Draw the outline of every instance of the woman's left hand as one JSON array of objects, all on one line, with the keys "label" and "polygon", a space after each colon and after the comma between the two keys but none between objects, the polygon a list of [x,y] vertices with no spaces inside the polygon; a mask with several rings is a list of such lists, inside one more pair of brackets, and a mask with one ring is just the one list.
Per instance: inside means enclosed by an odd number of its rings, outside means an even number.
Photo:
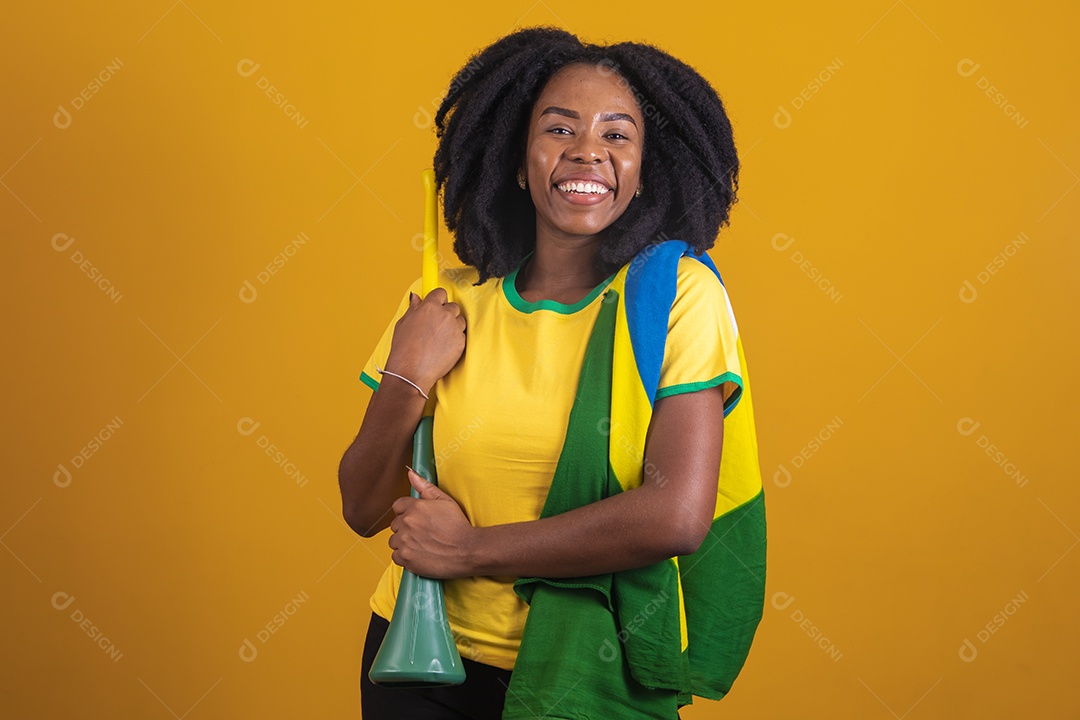
[{"label": "woman's left hand", "polygon": [[406,497],[400,498],[393,503],[392,508],[396,516],[390,524],[391,534],[387,544],[393,549],[392,558],[395,563],[420,576],[438,579],[449,579],[471,575],[467,562],[468,546],[474,530],[458,504],[448,495],[413,471],[408,470],[409,481],[421,496],[420,498]]}]

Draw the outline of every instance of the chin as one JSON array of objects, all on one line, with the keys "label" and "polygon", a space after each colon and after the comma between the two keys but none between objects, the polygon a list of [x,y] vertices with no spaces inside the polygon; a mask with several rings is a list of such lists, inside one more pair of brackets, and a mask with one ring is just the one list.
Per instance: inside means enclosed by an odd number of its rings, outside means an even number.
[{"label": "chin", "polygon": [[610,224],[585,227],[565,227],[559,228],[567,235],[583,237],[589,237],[599,235],[609,228]]},{"label": "chin", "polygon": [[599,234],[605,231],[614,223],[617,218],[612,218],[596,219],[591,221],[587,221],[583,218],[574,218],[559,222],[553,224],[560,231],[568,235],[585,236],[590,236]]}]

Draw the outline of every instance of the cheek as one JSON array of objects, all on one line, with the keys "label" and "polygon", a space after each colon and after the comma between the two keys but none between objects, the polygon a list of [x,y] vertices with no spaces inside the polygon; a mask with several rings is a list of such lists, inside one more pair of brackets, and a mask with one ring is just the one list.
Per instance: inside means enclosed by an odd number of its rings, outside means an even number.
[{"label": "cheek", "polygon": [[625,158],[623,165],[623,175],[633,180],[638,180],[641,175],[641,157],[640,152],[636,152]]},{"label": "cheek", "polygon": [[554,149],[549,144],[542,141],[538,141],[529,146],[527,153],[527,170],[530,176],[534,181],[539,180],[546,180],[557,158],[557,154]]}]

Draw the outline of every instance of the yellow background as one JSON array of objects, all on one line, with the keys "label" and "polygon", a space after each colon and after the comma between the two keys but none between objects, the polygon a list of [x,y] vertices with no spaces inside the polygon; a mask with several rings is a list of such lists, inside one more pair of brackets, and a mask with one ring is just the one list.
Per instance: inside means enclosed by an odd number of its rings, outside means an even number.
[{"label": "yellow background", "polygon": [[[685,718],[1076,718],[1079,494],[1075,467],[1080,140],[1070,108],[1079,94],[1076,3],[931,2],[670,4],[563,2],[265,4],[153,3],[5,4],[0,214],[5,245],[15,256],[1,284],[5,328],[5,419],[0,550],[5,626],[0,693],[3,717],[357,717],[360,652],[371,589],[389,557],[384,537],[361,541],[341,521],[336,464],[359,426],[370,392],[356,376],[421,261],[412,239],[422,226],[420,175],[435,147],[429,118],[453,73],[478,49],[519,26],[553,23],[593,40],[649,40],[697,67],[724,97],[743,161],[741,202],[712,252],[732,296],[752,374],[770,533],[767,607],[745,670],[727,700],[695,704]],[[118,429],[82,462],[74,460],[111,421]],[[302,118],[299,125],[263,91],[272,84]],[[89,278],[91,269],[109,280],[119,302]]]}]

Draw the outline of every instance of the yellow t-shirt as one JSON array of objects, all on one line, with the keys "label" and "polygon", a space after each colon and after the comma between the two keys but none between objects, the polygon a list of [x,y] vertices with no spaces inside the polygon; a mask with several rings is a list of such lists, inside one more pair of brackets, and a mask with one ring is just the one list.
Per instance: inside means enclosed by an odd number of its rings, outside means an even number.
[{"label": "yellow t-shirt", "polygon": [[[440,270],[439,285],[447,291],[448,301],[457,302],[466,321],[466,348],[460,362],[433,387],[436,404],[432,431],[438,486],[456,500],[472,524],[480,527],[539,519],[559,459],[588,339],[598,314],[603,291],[615,276],[609,277],[580,301],[571,305],[548,300],[529,302],[520,297],[515,286],[517,268],[504,278],[491,278],[481,286],[474,286],[479,274],[471,267]],[[725,289],[708,267],[690,257],[679,259],[676,297],[672,309],[657,398],[724,384],[725,411],[738,400],[731,396],[741,381],[736,343],[737,331]],[[467,577],[443,583],[449,621],[462,657],[505,669],[513,669],[529,607],[512,591],[513,577]],[[391,322],[364,367],[360,379],[376,391],[381,378],[374,365],[385,368],[395,324],[409,306],[409,292],[422,293],[419,277],[406,291]],[[384,618],[391,618],[402,568],[392,564],[385,572],[370,602],[373,611]]]}]

